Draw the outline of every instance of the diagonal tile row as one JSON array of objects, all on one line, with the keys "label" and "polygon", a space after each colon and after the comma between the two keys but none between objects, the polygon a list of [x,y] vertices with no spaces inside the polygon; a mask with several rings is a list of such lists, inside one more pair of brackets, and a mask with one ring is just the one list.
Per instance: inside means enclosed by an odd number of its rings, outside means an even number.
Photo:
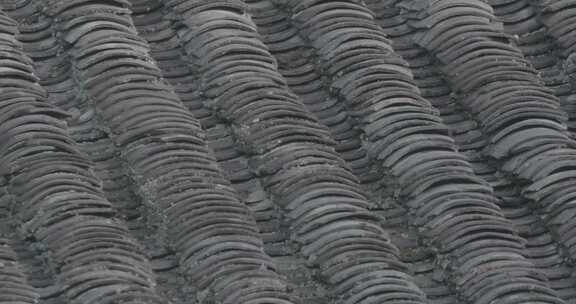
[{"label": "diagonal tile row", "polygon": [[[332,86],[338,93],[361,123],[379,161],[395,175],[401,190],[400,198],[415,214],[415,224],[420,226],[429,243],[445,256],[445,267],[451,270],[450,280],[465,298],[473,302],[489,302],[495,299],[508,302],[513,297],[528,299],[538,298],[544,301],[561,302],[547,286],[542,274],[537,275],[533,265],[523,257],[524,243],[496,205],[497,200],[486,183],[473,174],[465,156],[454,152],[454,145],[446,134],[447,129],[441,123],[429,104],[421,98],[406,64],[392,52],[389,42],[375,24],[370,11],[356,1],[339,1],[335,3],[318,2],[274,1],[292,16],[293,22],[316,50],[320,59],[319,64],[332,79]],[[516,274],[518,278],[510,279],[510,273]],[[534,295],[532,290],[540,290],[540,295]],[[405,120],[406,124],[400,129],[393,128],[401,126]]]},{"label": "diagonal tile row", "polygon": [[[38,79],[34,74],[31,59],[24,54],[20,42],[14,38],[15,27],[1,35],[3,77],[0,81],[2,92],[1,138],[2,146],[0,157],[3,167],[2,174],[6,180],[6,189],[11,199],[11,221],[17,226],[18,232],[43,252],[57,273],[55,280],[67,301],[85,303],[104,303],[108,301],[137,301],[145,303],[165,303],[153,288],[155,284],[150,265],[144,256],[140,247],[129,235],[122,222],[116,219],[110,203],[104,199],[99,180],[93,175],[91,165],[77,150],[73,142],[66,134],[66,127],[62,119],[67,114],[45,103],[46,93],[38,83]],[[16,24],[5,17],[1,19],[7,23]],[[31,301],[36,302],[30,292]]]},{"label": "diagonal tile row", "polygon": [[[431,4],[424,15],[421,10],[419,19],[433,22],[435,15],[443,14],[446,18],[435,25],[427,24],[425,29],[421,29],[420,41],[436,58],[442,66],[453,89],[466,96],[462,101],[479,122],[483,130],[490,140],[491,148],[486,150],[487,155],[493,157],[504,172],[523,181],[525,185],[521,190],[524,196],[532,201],[535,208],[540,210],[540,217],[563,247],[566,256],[572,261],[574,254],[574,235],[571,218],[573,184],[569,177],[572,173],[573,145],[566,137],[563,113],[558,110],[558,103],[539,82],[530,66],[517,59],[521,57],[519,50],[508,45],[508,39],[486,19],[478,21],[475,26],[454,35],[453,39],[466,47],[467,53],[439,51],[443,44],[432,46],[433,39],[447,43],[440,39],[440,27],[443,21],[444,26],[473,14],[479,15],[481,10],[490,14],[490,8],[483,7],[478,3],[461,5],[468,12],[464,15],[461,8],[450,7],[444,3]],[[467,87],[456,80],[464,76],[449,74],[456,69],[470,73],[468,77],[483,81],[476,87]],[[472,65],[477,65],[480,60],[490,68],[472,69]],[[416,21],[424,26],[423,21]],[[423,19],[422,15],[431,17]]]},{"label": "diagonal tile row", "polygon": [[306,267],[305,261],[294,252],[294,247],[288,237],[288,228],[282,218],[282,214],[262,187],[260,180],[251,169],[248,158],[239,147],[231,128],[229,124],[211,113],[203,104],[203,99],[198,89],[198,78],[189,65],[170,21],[163,18],[164,8],[155,1],[132,1],[133,18],[140,35],[146,39],[151,47],[151,54],[156,60],[163,73],[164,78],[169,81],[182,101],[200,122],[207,133],[207,142],[214,152],[219,164],[240,195],[241,201],[249,206],[255,215],[266,252],[271,255],[280,274],[285,275],[294,286],[294,291],[305,303],[324,303],[330,299],[325,286],[315,278],[310,268]]},{"label": "diagonal tile row", "polygon": [[385,239],[377,218],[367,211],[370,206],[351,172],[333,149],[333,142],[326,131],[287,88],[287,84],[276,68],[276,62],[259,38],[255,26],[245,15],[243,2],[168,1],[169,15],[176,19],[174,23],[191,66],[197,73],[206,108],[217,117],[230,123],[240,147],[250,158],[252,166],[275,202],[282,206],[293,232],[292,238],[301,245],[300,253],[313,265],[318,265],[320,274],[333,288],[332,292],[348,303],[363,303],[370,300],[397,297],[412,301],[423,301],[423,295],[403,272],[406,268],[396,259],[397,250]]},{"label": "diagonal tile row", "polygon": [[65,3],[51,2],[47,7],[47,12],[58,17],[57,29],[63,42],[68,44],[76,80],[95,107],[99,116],[121,154],[147,203],[160,212],[163,219],[169,246],[175,251],[182,269],[187,275],[197,291],[198,300],[228,303],[259,301],[268,298],[275,303],[288,303],[292,301],[285,281],[277,275],[272,261],[264,254],[257,230],[249,210],[239,202],[237,195],[219,169],[211,152],[205,145],[204,134],[197,121],[183,106],[178,98],[162,78],[159,70],[149,55],[149,47],[137,33],[127,10],[128,3],[119,1],[114,4],[69,6]]},{"label": "diagonal tile row", "polygon": [[[468,18],[459,12],[460,8],[440,2],[434,4],[418,17],[420,26],[427,23],[427,30],[421,30],[415,41],[434,54],[454,91],[463,95],[462,102],[478,122],[489,141],[489,145],[485,150],[486,155],[498,162],[503,171],[524,181],[526,185],[521,189],[525,197],[537,202],[537,206],[541,211],[541,217],[558,239],[572,259],[574,255],[574,241],[576,236],[570,218],[575,216],[571,201],[574,185],[570,177],[573,173],[572,165],[575,144],[567,137],[566,116],[558,109],[558,101],[540,82],[534,70],[525,61],[518,50],[507,43],[508,38],[495,28],[489,19],[479,20],[477,25],[452,36],[454,41],[439,39],[441,25],[446,26],[459,18]],[[471,14],[490,14],[490,10],[485,7],[466,5]],[[439,52],[445,42],[453,45],[455,41],[467,47],[451,51],[447,48]],[[475,79],[474,85],[460,82],[464,78]],[[479,65],[485,65],[484,69],[473,68]],[[447,17],[443,19],[435,16],[442,14]],[[454,71],[462,71],[458,76]]]},{"label": "diagonal tile row", "polygon": [[[189,66],[179,42],[176,32],[172,27],[171,22],[164,19],[162,6],[155,1],[133,1],[133,18],[140,35],[147,40],[151,47],[151,56],[155,59],[162,71],[165,79],[173,86],[175,91],[184,104],[200,122],[207,135],[207,143],[214,153],[217,160],[234,187],[239,193],[242,201],[248,205],[254,213],[259,224],[260,231],[265,243],[265,248],[273,255],[281,253],[269,247],[286,240],[278,224],[279,220],[273,204],[265,194],[259,180],[249,167],[248,160],[244,153],[237,147],[231,127],[224,121],[219,119],[203,106],[201,94],[198,89],[199,81],[193,71]],[[278,248],[282,252],[290,250],[287,248]]]},{"label": "diagonal tile row", "polygon": [[547,276],[551,286],[564,300],[573,301],[576,295],[574,289],[575,282],[572,277],[573,267],[566,262],[567,256],[561,247],[539,217],[536,208],[530,208],[531,201],[522,195],[517,186],[524,181],[512,178],[498,168],[482,151],[486,146],[488,142],[477,122],[458,103],[459,96],[453,92],[436,64],[432,55],[412,42],[411,37],[414,31],[409,22],[399,14],[400,9],[393,4],[376,1],[368,3],[373,12],[378,12],[377,17],[385,32],[387,32],[395,43],[395,48],[409,62],[414,73],[416,82],[421,89],[423,95],[439,110],[444,121],[450,128],[460,151],[468,156],[476,174],[488,181],[493,186],[496,195],[499,199],[498,203],[506,217],[510,219],[520,233],[527,241],[526,256]]},{"label": "diagonal tile row", "polygon": [[[121,160],[116,157],[117,150],[103,129],[99,127],[93,107],[81,95],[72,77],[70,60],[55,37],[52,18],[42,14],[37,2],[29,2],[25,5],[5,10],[18,21],[20,32],[19,38],[23,43],[24,49],[33,59],[40,82],[48,92],[48,102],[71,113],[67,120],[68,132],[76,143],[79,150],[93,162],[96,176],[101,179],[105,196],[126,222],[132,236],[136,238],[144,248],[144,252],[151,261],[153,270],[157,276],[157,289],[176,303],[183,303],[177,299],[189,298],[188,293],[180,291],[186,286],[185,280],[178,272],[174,255],[167,249],[163,241],[165,237],[161,234],[162,230],[158,228],[160,220],[155,210],[147,210],[126,171]],[[22,243],[22,254],[30,263],[31,277],[43,287],[55,275],[41,271],[42,267],[31,251]],[[57,285],[49,288],[56,289]]]},{"label": "diagonal tile row", "polygon": [[408,224],[410,220],[404,208],[390,198],[394,189],[393,181],[368,154],[364,143],[360,140],[363,136],[362,131],[347,110],[345,105],[327,89],[328,80],[316,63],[317,57],[314,51],[291,23],[290,19],[270,2],[257,0],[248,2],[252,18],[257,25],[263,39],[279,63],[279,70],[286,79],[291,89],[300,96],[309,111],[315,114],[323,124],[327,126],[338,143],[337,150],[352,168],[355,174],[367,188],[374,190],[370,196],[386,218],[384,226],[391,234],[393,240],[400,250],[402,259],[414,273],[417,284],[425,291],[429,300],[434,303],[456,303],[455,293],[442,282],[438,282],[438,275],[441,271],[439,267],[435,267],[436,258],[434,252],[425,246],[421,246],[417,234]]},{"label": "diagonal tile row", "polygon": [[569,54],[560,43],[569,41],[569,37],[562,37],[557,34],[558,28],[548,28],[552,19],[548,18],[542,18],[541,14],[545,9],[544,3],[537,4],[529,0],[516,0],[512,1],[488,1],[494,7],[494,14],[503,24],[503,31],[511,35],[515,38],[513,42],[517,45],[524,55],[533,65],[538,70],[539,74],[546,85],[553,90],[555,95],[559,98],[562,109],[567,113],[569,120],[567,124],[570,130],[574,135],[574,119],[576,115],[576,109],[574,105],[576,97],[573,93],[570,77],[571,72],[566,69],[565,63]]}]

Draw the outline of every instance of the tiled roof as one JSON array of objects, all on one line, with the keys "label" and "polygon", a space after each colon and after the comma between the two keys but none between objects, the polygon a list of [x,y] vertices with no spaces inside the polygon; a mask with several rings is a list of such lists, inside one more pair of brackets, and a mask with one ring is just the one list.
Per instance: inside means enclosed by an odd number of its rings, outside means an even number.
[{"label": "tiled roof", "polygon": [[77,304],[132,303],[217,304],[458,304],[576,303],[576,145],[573,139],[576,129],[576,0],[108,0],[0,0],[0,303]]}]

